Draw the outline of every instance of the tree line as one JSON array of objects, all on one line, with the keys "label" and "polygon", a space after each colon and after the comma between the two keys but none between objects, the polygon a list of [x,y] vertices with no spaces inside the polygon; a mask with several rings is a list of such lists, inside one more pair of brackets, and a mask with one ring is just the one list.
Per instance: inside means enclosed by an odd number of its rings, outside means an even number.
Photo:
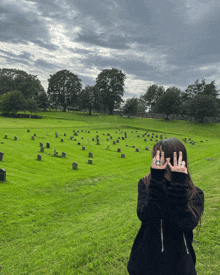
[{"label": "tree line", "polygon": [[113,114],[114,109],[119,109],[122,114],[130,116],[139,115],[143,115],[147,113],[156,113],[163,114],[167,120],[171,114],[188,115],[192,116],[198,121],[203,122],[204,117],[215,117],[219,115],[220,101],[218,97],[219,91],[216,89],[215,80],[208,84],[203,78],[200,83],[197,79],[194,84],[188,86],[185,91],[181,91],[179,88],[173,87],[166,89],[162,86],[152,85],[147,88],[146,93],[137,98],[133,97],[123,101],[125,79],[126,75],[120,70],[113,68],[102,70],[97,76],[95,85],[91,86],[88,85],[82,89],[82,81],[74,74],[68,70],[61,70],[49,76],[47,93],[44,89],[36,75],[29,74],[21,70],[13,69],[0,69],[0,109],[3,114],[15,114],[19,111],[26,111],[35,112],[39,109],[46,110],[49,108],[58,108],[64,111],[69,110],[81,110],[86,111],[90,114],[93,112]]},{"label": "tree line", "polygon": [[185,115],[193,117],[197,122],[203,122],[205,117],[216,117],[219,115],[220,107],[219,91],[217,89],[214,80],[210,83],[206,83],[205,79],[202,79],[200,83],[197,79],[194,84],[188,86],[186,90],[182,91],[178,88],[174,87],[170,87],[165,90],[164,86],[159,86],[155,84],[148,87],[146,93],[138,98],[133,98],[127,99],[123,109],[124,114],[131,115],[143,115],[144,110],[148,109],[148,113],[153,114],[155,113],[164,115],[165,119],[169,119],[169,115]]}]

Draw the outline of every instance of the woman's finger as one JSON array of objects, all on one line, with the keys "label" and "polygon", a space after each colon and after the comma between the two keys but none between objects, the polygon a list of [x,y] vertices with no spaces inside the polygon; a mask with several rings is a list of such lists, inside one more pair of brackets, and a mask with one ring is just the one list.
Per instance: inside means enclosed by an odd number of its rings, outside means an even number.
[{"label": "woman's finger", "polygon": [[173,165],[176,166],[177,166],[177,153],[175,151],[173,154]]},{"label": "woman's finger", "polygon": [[162,166],[165,162],[164,153],[162,150],[161,155],[161,160]]},{"label": "woman's finger", "polygon": [[182,160],[182,152],[180,150],[179,155],[178,166],[180,164],[181,166]]},{"label": "woman's finger", "polygon": [[170,158],[167,158],[166,161],[167,164],[170,168],[172,171],[172,167],[173,167],[170,162]]}]

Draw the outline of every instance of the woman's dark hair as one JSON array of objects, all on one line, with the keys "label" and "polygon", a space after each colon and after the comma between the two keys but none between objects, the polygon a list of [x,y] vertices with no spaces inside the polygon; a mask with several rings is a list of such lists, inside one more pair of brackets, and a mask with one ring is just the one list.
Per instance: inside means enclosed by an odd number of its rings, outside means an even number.
[{"label": "woman's dark hair", "polygon": [[[164,156],[166,160],[166,158],[170,158],[170,162],[173,166],[173,153],[176,152],[177,154],[177,160],[179,157],[179,153],[181,150],[182,154],[182,160],[185,161],[185,165],[187,168],[187,154],[186,149],[184,145],[181,141],[174,137],[162,140],[158,142],[153,146],[152,151],[152,157],[154,157],[155,156],[157,151],[159,150],[164,152]],[[200,215],[193,204],[193,199],[198,193],[198,197],[199,195],[197,189],[193,183],[190,176],[189,171],[187,177],[186,181],[189,186],[189,201],[188,205],[197,221],[200,220]],[[150,181],[149,176],[146,179],[145,183],[147,188]]]}]

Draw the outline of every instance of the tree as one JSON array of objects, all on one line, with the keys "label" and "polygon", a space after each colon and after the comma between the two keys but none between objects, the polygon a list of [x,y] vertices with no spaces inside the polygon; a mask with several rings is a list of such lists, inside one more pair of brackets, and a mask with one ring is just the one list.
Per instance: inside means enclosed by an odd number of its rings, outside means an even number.
[{"label": "tree", "polygon": [[173,87],[169,88],[168,88],[165,93],[160,96],[155,105],[153,108],[153,112],[164,114],[166,114],[166,118],[164,119],[169,119],[169,115],[172,114],[178,114],[180,110],[181,104],[180,91],[181,93],[180,89]]},{"label": "tree", "polygon": [[49,102],[48,97],[45,91],[41,91],[40,93],[39,91],[37,98],[36,96],[37,104],[39,109],[44,109],[42,110],[46,111],[49,105]]},{"label": "tree", "polygon": [[141,95],[138,99],[138,115],[142,115],[146,113],[147,106],[147,102],[145,100],[143,95]]},{"label": "tree", "polygon": [[78,77],[78,76],[74,74],[67,70],[62,70],[52,75],[50,75],[48,88],[49,101],[54,105],[61,105],[63,108],[64,113],[69,105],[70,106],[76,105],[77,97],[82,87],[81,81]]},{"label": "tree", "polygon": [[147,106],[150,110],[150,111],[153,110],[153,109],[157,102],[160,97],[164,94],[165,90],[163,86],[159,86],[155,84],[149,86],[146,92],[143,96],[143,98],[146,102]]},{"label": "tree", "polygon": [[123,102],[122,97],[124,93],[124,84],[126,77],[126,75],[120,70],[114,68],[110,69],[104,69],[98,76],[96,80],[96,86],[100,93],[102,100],[104,109],[108,109],[109,114],[113,115],[113,109],[114,111],[115,104]]},{"label": "tree", "polygon": [[91,116],[92,110],[100,111],[102,106],[101,97],[99,92],[96,87],[97,86],[90,86],[88,85],[79,93],[77,101],[79,108],[87,110]]},{"label": "tree", "polygon": [[123,112],[125,115],[132,116],[136,115],[138,111],[138,98],[131,98],[127,99],[125,104],[123,108]]},{"label": "tree", "polygon": [[10,113],[15,114],[19,111],[24,111],[26,107],[26,100],[23,95],[20,91],[14,91],[10,92],[3,94],[1,101],[1,109],[2,113],[6,113],[6,114]]},{"label": "tree", "polygon": [[213,117],[217,116],[219,112],[218,107],[218,103],[217,103],[215,98],[211,96],[203,94],[198,94],[192,99],[189,105],[190,115],[194,117],[198,122],[204,122],[204,118],[207,117]]},{"label": "tree", "polygon": [[27,99],[26,103],[26,107],[25,109],[31,112],[31,115],[33,112],[37,112],[38,108],[37,101],[33,99]]},{"label": "tree", "polygon": [[36,96],[37,98],[39,92],[43,92],[45,90],[44,89],[36,75],[32,75],[25,72],[25,71],[14,69],[9,69],[3,68],[5,69],[0,69],[0,95],[4,94],[5,93],[17,90],[17,91],[21,91],[25,98],[32,98],[36,99]]}]

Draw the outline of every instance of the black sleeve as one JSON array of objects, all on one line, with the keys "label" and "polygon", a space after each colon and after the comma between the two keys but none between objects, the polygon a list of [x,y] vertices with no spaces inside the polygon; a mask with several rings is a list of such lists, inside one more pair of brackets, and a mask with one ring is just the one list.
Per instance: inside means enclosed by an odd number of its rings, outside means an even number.
[{"label": "black sleeve", "polygon": [[204,200],[204,196],[203,192],[199,189],[197,189],[198,192],[192,201],[193,205],[196,210],[195,210],[189,206],[189,186],[186,181],[187,174],[182,173],[172,172],[172,181],[168,184],[167,193],[168,191],[167,200],[169,208],[170,218],[171,224],[175,227],[183,231],[188,232],[193,230],[197,225],[202,214],[203,210]]},{"label": "black sleeve", "polygon": [[165,170],[163,170],[151,169],[151,174],[150,181],[149,185],[147,189],[145,184],[142,179],[139,181],[138,186],[138,195],[137,214],[139,219],[143,222],[149,220],[147,219],[151,219],[152,222],[155,219],[161,219],[163,216],[163,208],[165,200],[165,191],[164,186],[165,184],[163,176]]}]

